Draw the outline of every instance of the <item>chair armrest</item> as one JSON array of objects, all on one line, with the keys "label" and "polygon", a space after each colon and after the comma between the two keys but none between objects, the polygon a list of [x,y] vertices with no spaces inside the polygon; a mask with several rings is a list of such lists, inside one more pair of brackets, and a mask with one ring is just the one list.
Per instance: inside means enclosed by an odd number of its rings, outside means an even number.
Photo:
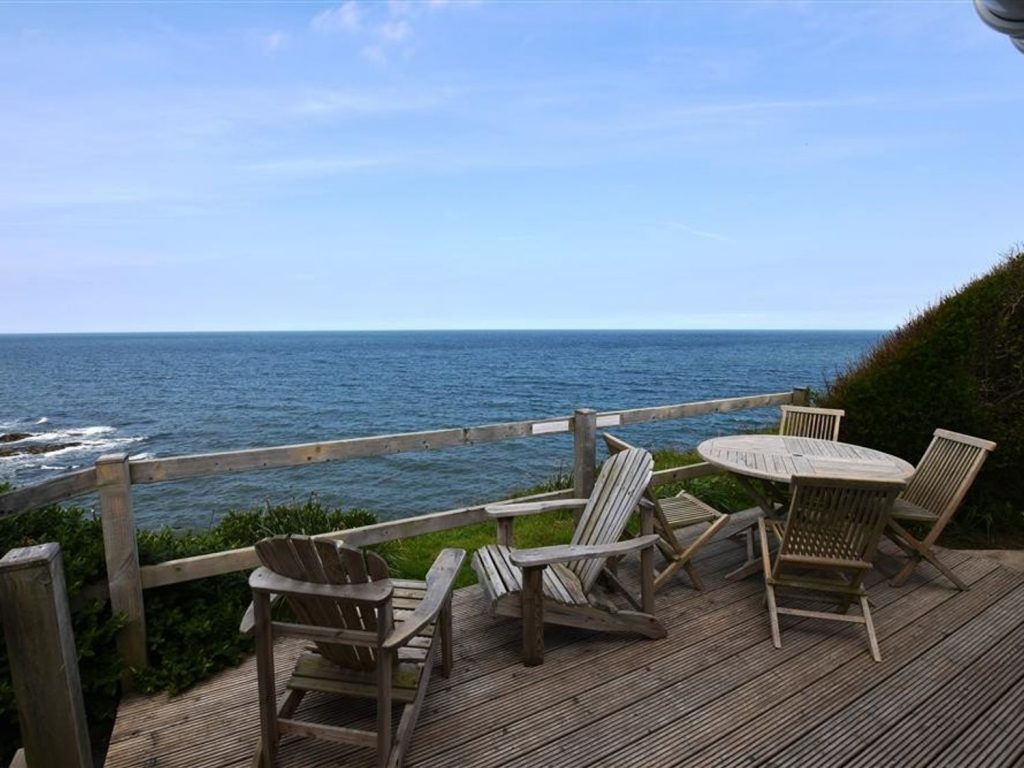
[{"label": "chair armrest", "polygon": [[660,539],[656,533],[623,541],[600,545],[558,545],[526,549],[513,550],[508,558],[515,565],[521,568],[534,567],[585,559],[602,559],[626,554],[652,546]]},{"label": "chair armrest", "polygon": [[493,519],[513,517],[540,513],[546,511],[557,509],[583,507],[588,503],[589,499],[571,499],[531,502],[486,505],[484,509],[487,515]]},{"label": "chair armrest", "polygon": [[250,576],[249,584],[253,592],[272,593],[277,595],[337,599],[363,605],[379,606],[390,599],[394,589],[390,580],[380,580],[372,582],[342,585],[315,583],[288,578],[275,573],[264,567],[256,569]]},{"label": "chair armrest", "polygon": [[443,550],[435,560],[426,576],[426,594],[420,603],[389,635],[382,644],[383,648],[389,650],[403,645],[436,618],[450,596],[459,570],[466,556],[465,550],[452,548]]},{"label": "chair armrest", "polygon": [[[254,603],[250,602],[240,623],[239,628],[239,633],[248,636],[252,636],[255,629],[255,618]],[[271,607],[281,600],[283,596],[278,594],[270,594],[270,603]]]}]

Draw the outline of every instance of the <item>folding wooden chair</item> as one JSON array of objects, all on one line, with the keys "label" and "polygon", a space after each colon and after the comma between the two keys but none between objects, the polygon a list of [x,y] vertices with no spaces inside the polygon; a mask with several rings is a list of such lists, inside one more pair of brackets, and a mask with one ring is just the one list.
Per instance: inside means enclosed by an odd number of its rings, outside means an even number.
[{"label": "folding wooden chair", "polygon": [[804,437],[837,441],[838,439],[841,420],[845,414],[844,410],[785,405],[780,406],[782,414],[779,430],[779,435]]},{"label": "folding wooden chair", "polygon": [[[906,488],[895,503],[890,523],[886,531],[887,535],[909,555],[908,562],[891,582],[894,587],[903,585],[921,560],[925,559],[961,590],[966,590],[968,586],[937,558],[932,547],[958,508],[990,452],[997,446],[994,442],[938,428]],[[925,527],[928,531],[923,539],[918,539],[904,526],[907,522]]]},{"label": "folding wooden chair", "polygon": [[[824,478],[813,476],[794,476],[790,506],[784,522],[769,518],[760,518],[758,522],[772,639],[776,648],[781,648],[779,614],[865,624],[873,659],[881,659],[863,580],[872,563],[879,541],[897,495],[905,485],[900,481],[877,481]],[[776,592],[780,588],[794,588],[839,596],[839,613],[778,606]],[[773,563],[769,551],[769,531],[780,544]],[[861,615],[849,615],[848,610],[855,598],[860,603]]]},{"label": "folding wooden chair", "polygon": [[[715,537],[716,533],[728,522],[728,515],[719,511],[686,491],[681,491],[672,497],[658,499],[652,486],[648,485],[643,496],[654,508],[654,531],[660,538],[658,546],[667,563],[664,569],[655,573],[654,590],[660,589],[679,569],[685,570],[696,590],[704,590],[704,584],[692,562],[695,555]],[[603,437],[610,455],[632,448],[628,443],[606,432]],[[700,525],[707,525],[694,540],[685,545],[677,538],[676,531]]]}]

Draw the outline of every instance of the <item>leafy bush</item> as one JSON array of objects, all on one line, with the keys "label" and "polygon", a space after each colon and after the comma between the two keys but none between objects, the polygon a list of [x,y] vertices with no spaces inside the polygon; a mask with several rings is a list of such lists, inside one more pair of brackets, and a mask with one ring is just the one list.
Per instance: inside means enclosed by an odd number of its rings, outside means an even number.
[{"label": "leafy bush", "polygon": [[883,338],[865,358],[838,377],[819,401],[822,406],[845,408],[842,439],[888,451],[916,463],[929,442],[935,428],[942,427],[994,440],[999,444],[979,476],[961,514],[954,520],[959,526],[949,529],[960,542],[999,539],[1004,543],[1024,544],[1024,465],[1024,251],[1017,249],[987,274],[966,285]]}]

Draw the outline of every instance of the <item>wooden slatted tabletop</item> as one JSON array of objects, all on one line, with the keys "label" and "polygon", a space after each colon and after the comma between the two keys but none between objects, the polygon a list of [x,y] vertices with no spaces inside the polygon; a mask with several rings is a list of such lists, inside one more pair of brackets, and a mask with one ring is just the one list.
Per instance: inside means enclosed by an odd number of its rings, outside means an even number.
[{"label": "wooden slatted tabletop", "polygon": [[824,476],[847,479],[871,479],[906,480],[913,474],[915,467],[902,459],[870,448],[835,441],[798,437],[771,435],[738,435],[714,438],[703,442],[696,448],[700,456],[710,464],[735,474],[774,482],[789,483],[794,474]]}]

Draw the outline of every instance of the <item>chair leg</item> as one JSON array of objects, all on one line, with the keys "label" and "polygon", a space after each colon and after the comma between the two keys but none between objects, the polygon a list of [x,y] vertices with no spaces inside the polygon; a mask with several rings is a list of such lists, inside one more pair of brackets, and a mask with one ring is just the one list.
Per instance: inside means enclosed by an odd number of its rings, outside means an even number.
[{"label": "chair leg", "polygon": [[768,606],[772,637],[774,647],[781,650],[781,636],[774,587],[770,584],[766,584],[766,598]]},{"label": "chair leg", "polygon": [[[378,766],[382,768],[388,765],[392,744],[391,712],[392,696],[392,680],[393,666],[395,659],[392,651],[381,651],[377,661],[377,715],[376,719],[377,753]],[[427,674],[426,668],[422,674]]]},{"label": "chair leg", "polygon": [[915,554],[911,554],[902,568],[890,581],[890,585],[894,587],[902,587],[918,565],[921,559],[919,555]]},{"label": "chair leg", "polygon": [[441,652],[442,659],[441,668],[441,673],[444,678],[449,678],[453,665],[452,608],[452,599],[450,594],[442,607],[439,618],[440,628]]},{"label": "chair leg", "polygon": [[706,590],[702,578],[701,578],[691,562],[686,562],[683,567],[690,579],[695,589],[702,591]]},{"label": "chair leg", "polygon": [[869,606],[868,598],[861,595],[860,602],[873,659],[877,662],[881,662],[881,657]]},{"label": "chair leg", "polygon": [[542,587],[543,567],[528,567],[522,569],[523,581],[521,596],[522,603],[523,661],[525,666],[536,666],[542,664],[544,655],[543,596]]}]

